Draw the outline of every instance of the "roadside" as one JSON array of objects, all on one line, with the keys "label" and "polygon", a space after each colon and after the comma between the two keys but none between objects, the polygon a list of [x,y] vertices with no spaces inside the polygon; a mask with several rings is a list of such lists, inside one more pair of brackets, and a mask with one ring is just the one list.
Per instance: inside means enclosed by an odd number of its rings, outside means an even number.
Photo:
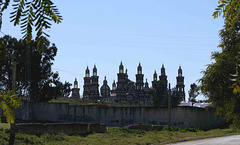
[{"label": "roadside", "polygon": [[173,143],[173,145],[194,145],[192,144],[197,145],[207,145],[205,144],[210,145],[233,145],[240,144],[240,135],[229,135],[231,136],[218,137],[205,139],[190,141],[183,142],[177,143]]}]

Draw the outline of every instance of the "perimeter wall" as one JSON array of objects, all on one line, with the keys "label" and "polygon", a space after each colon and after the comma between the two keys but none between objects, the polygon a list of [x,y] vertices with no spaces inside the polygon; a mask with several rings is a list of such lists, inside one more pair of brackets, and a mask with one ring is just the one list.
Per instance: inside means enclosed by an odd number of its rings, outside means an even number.
[{"label": "perimeter wall", "polygon": [[[22,106],[16,110],[16,116],[18,120],[27,120],[43,122],[71,122],[94,123],[103,123],[109,126],[125,126],[133,124],[140,124],[138,123],[161,125],[167,125],[168,117],[168,111],[167,107],[120,107],[96,105],[92,105],[74,106],[64,103],[32,102],[28,103],[24,102]],[[225,123],[223,120],[217,120],[214,114],[215,113],[214,109],[208,109],[192,107],[183,107],[179,106],[177,107],[173,107],[171,111],[172,125],[176,126],[181,128],[192,127],[200,129],[210,129],[218,126]]]}]

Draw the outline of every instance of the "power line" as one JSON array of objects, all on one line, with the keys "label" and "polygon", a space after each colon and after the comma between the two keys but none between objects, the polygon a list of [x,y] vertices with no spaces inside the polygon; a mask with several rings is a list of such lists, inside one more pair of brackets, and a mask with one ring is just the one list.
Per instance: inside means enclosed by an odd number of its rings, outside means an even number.
[{"label": "power line", "polygon": [[7,35],[5,33],[0,30],[0,31],[3,35]]}]

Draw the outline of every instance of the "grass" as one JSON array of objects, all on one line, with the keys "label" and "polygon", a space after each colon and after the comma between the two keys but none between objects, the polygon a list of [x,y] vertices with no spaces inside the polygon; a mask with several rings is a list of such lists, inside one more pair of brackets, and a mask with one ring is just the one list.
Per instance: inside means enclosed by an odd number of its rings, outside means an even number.
[{"label": "grass", "polygon": [[[21,145],[30,144],[56,145],[77,145],[86,144],[101,145],[101,144],[105,145],[118,144],[118,145],[125,144],[136,144],[140,145],[143,144],[158,143],[162,144],[171,143],[180,140],[191,140],[195,139],[213,137],[232,134],[239,134],[240,132],[235,132],[231,129],[216,129],[207,131],[203,131],[194,129],[186,129],[184,130],[174,129],[178,131],[172,131],[170,132],[166,130],[158,131],[150,131],[134,130],[126,128],[115,127],[107,128],[107,133],[94,133],[89,135],[85,137],[77,135],[69,136],[65,134],[61,133],[54,135],[44,134],[40,136],[31,135],[16,133],[16,139],[15,144]],[[0,145],[8,144],[9,132],[8,130],[0,130]]]},{"label": "grass", "polygon": [[3,130],[11,128],[9,127],[11,126],[7,123],[0,123],[0,129]]}]

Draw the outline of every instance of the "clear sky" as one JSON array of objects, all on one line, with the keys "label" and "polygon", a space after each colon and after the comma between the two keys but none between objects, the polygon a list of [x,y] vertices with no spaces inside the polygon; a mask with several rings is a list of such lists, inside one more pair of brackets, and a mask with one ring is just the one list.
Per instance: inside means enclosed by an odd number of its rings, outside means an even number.
[{"label": "clear sky", "polygon": [[[89,0],[61,1],[53,0],[57,6],[63,18],[62,24],[53,24],[49,32],[50,36],[49,40],[57,46],[58,52],[54,62],[53,71],[58,71],[63,82],[68,81],[72,84],[76,76],[79,83],[81,96],[83,89],[83,79],[86,67],[89,66],[91,75],[94,64],[97,66],[100,86],[102,85],[104,77],[106,75],[110,88],[114,79],[117,80],[117,76],[119,65],[122,59],[124,67],[128,69],[129,78],[134,81],[138,63],[141,62],[143,68],[144,80],[147,78],[150,85],[153,78],[153,73],[155,69],[159,75],[162,64],[165,65],[168,80],[173,88],[176,84],[176,78],[179,65],[181,65],[185,79],[185,86],[186,100],[188,97],[188,92],[190,88],[190,84],[195,83],[202,75],[200,72],[204,70],[207,64],[211,63],[210,57],[212,51],[221,50],[217,47],[219,43],[218,31],[223,28],[223,18],[213,19],[212,14],[217,6],[219,0],[173,0],[169,1],[159,0]],[[20,39],[22,36],[19,26],[15,27],[10,23],[9,15],[10,9],[3,13],[3,19],[2,32]],[[0,37],[2,37],[3,33],[0,33]],[[204,99],[202,96],[198,99]]]}]

